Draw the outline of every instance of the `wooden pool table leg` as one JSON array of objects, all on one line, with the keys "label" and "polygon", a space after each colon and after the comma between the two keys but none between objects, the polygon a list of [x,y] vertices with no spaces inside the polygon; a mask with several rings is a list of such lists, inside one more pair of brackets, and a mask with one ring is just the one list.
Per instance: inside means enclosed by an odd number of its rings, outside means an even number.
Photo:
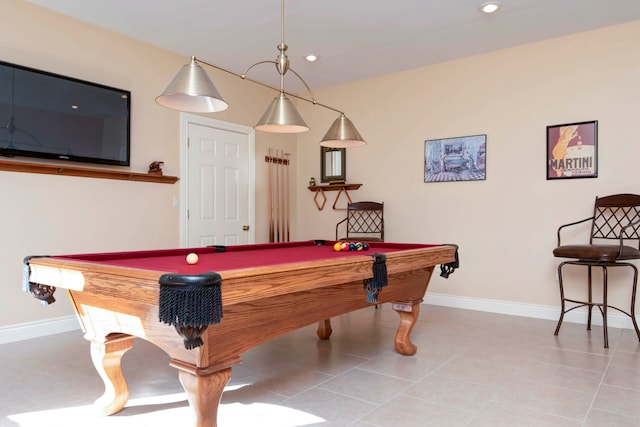
[{"label": "wooden pool table leg", "polygon": [[106,415],[110,415],[119,411],[124,408],[128,400],[129,393],[127,384],[121,369],[121,359],[125,352],[132,348],[133,344],[133,336],[122,334],[111,334],[100,340],[95,338],[91,340],[91,356],[93,363],[105,386],[105,391],[103,395],[95,401],[95,405],[99,408],[102,414]]},{"label": "wooden pool table leg", "polygon": [[320,339],[325,339],[323,340],[329,339],[332,333],[332,329],[330,319],[326,319],[318,323],[317,334]]},{"label": "wooden pool table leg", "polygon": [[188,366],[176,361],[172,361],[171,365],[178,368],[179,375],[179,379],[187,395],[190,406],[194,412],[196,417],[196,427],[217,427],[217,415],[220,400],[224,389],[231,377],[232,369],[226,368],[210,373],[203,374],[188,368]]},{"label": "wooden pool table leg", "polygon": [[394,302],[392,305],[393,309],[400,315],[400,324],[395,337],[395,349],[401,354],[409,356],[414,355],[417,351],[417,347],[410,341],[410,334],[418,318],[422,300],[409,302]]}]

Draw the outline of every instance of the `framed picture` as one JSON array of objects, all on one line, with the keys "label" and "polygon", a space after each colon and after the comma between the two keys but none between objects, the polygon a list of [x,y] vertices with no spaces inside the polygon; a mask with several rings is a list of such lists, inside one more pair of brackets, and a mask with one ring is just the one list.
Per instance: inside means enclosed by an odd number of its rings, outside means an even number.
[{"label": "framed picture", "polygon": [[424,182],[469,181],[486,180],[486,135],[476,135],[424,141]]},{"label": "framed picture", "polygon": [[587,178],[597,178],[597,121],[588,121],[575,123],[547,126],[547,180],[556,179]]},{"label": "framed picture", "polygon": [[344,183],[346,179],[346,148],[338,148],[320,147],[321,153],[321,183]]}]

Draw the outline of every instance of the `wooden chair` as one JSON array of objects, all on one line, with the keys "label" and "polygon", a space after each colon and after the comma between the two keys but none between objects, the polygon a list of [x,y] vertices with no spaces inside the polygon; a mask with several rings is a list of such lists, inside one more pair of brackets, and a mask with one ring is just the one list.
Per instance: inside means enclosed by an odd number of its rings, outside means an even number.
[{"label": "wooden chair", "polygon": [[[640,341],[640,332],[635,315],[635,306],[638,271],[637,266],[627,261],[640,259],[640,195],[630,194],[616,194],[603,197],[596,197],[593,216],[585,219],[560,226],[557,231],[558,244],[553,253],[555,257],[573,259],[559,264],[558,271],[561,305],[561,313],[555,332],[558,335],[565,313],[580,307],[588,307],[587,330],[591,330],[592,310],[594,306],[598,307],[603,317],[604,347],[608,349],[607,310],[611,308],[630,316],[637,335]],[[628,312],[607,303],[608,282],[608,267],[631,267],[633,274],[630,311]],[[564,291],[562,270],[565,265],[587,266],[587,301],[567,298]],[[575,245],[561,245],[561,231],[566,228],[591,221],[589,244]],[[594,302],[592,296],[592,267],[602,268],[603,284],[602,302]],[[570,308],[566,307],[567,303],[577,304]],[[616,240],[615,244],[608,243]]]},{"label": "wooden chair", "polygon": [[[349,203],[347,207],[347,217],[336,224],[336,240],[371,241],[384,242],[384,203],[368,201],[357,202]],[[341,237],[340,230],[345,230]]]}]

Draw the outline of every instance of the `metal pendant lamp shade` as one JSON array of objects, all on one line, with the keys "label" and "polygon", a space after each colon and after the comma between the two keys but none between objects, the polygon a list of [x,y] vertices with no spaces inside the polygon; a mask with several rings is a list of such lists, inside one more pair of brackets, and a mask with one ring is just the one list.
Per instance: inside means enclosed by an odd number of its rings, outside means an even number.
[{"label": "metal pendant lamp shade", "polygon": [[201,66],[197,64],[195,57],[191,57],[191,61],[182,67],[165,89],[156,99],[157,103],[165,107],[177,110],[191,112],[218,112],[228,109],[228,104],[223,98],[207,74]]},{"label": "metal pendant lamp shade", "polygon": [[285,96],[284,92],[280,92],[279,96],[275,98],[254,128],[259,131],[277,133],[298,133],[308,131],[309,128],[290,100]]},{"label": "metal pendant lamp shade", "polygon": [[321,146],[333,148],[348,148],[366,145],[366,143],[363,138],[355,127],[351,120],[341,113],[340,117],[337,118],[331,126],[323,138],[320,143]]}]

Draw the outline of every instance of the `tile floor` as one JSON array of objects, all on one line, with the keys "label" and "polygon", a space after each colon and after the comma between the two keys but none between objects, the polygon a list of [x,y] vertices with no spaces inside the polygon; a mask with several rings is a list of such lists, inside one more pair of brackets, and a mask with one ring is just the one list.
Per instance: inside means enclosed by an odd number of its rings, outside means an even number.
[{"label": "tile floor", "polygon": [[[333,336],[327,341],[316,339],[314,326],[306,327],[257,347],[244,355],[244,363],[236,367],[222,399],[219,415],[219,426],[293,427],[298,426],[402,427],[449,426],[640,426],[640,345],[632,330],[610,329],[610,350],[603,349],[601,327],[587,333],[583,325],[565,323],[558,338],[553,335],[556,322],[425,305],[411,337],[419,352],[413,357],[399,356],[393,349],[393,339],[399,318],[387,303],[378,309],[368,308],[333,319]],[[0,427],[81,426],[190,426],[192,417],[176,373],[163,352],[140,339],[124,357],[123,364],[130,390],[130,402],[122,412],[105,418],[95,414],[91,403],[102,394],[103,386],[90,361],[88,344],[77,331],[0,346]]]}]

